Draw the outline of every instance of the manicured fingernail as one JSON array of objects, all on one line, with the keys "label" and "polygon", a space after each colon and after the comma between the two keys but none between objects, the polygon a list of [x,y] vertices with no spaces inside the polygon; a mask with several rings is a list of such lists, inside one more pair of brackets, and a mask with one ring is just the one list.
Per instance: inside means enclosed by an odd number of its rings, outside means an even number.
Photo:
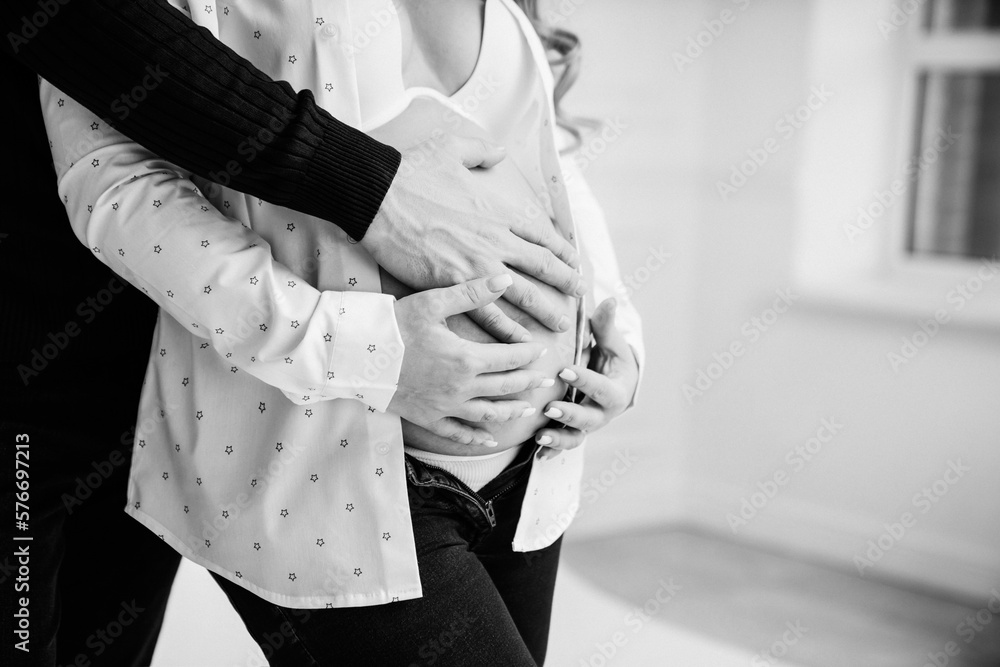
[{"label": "manicured fingernail", "polygon": [[587,290],[585,286],[581,284],[576,290],[575,292],[575,296],[579,297],[583,297],[587,294]]},{"label": "manicured fingernail", "polygon": [[532,415],[536,413],[538,411],[533,407],[531,407],[526,409],[521,413],[521,417],[527,417]]},{"label": "manicured fingernail", "polygon": [[493,440],[485,440],[482,444],[487,447],[493,448],[498,446],[498,442]]},{"label": "manicured fingernail", "polygon": [[555,380],[552,378],[545,378],[540,382],[539,387],[542,388],[546,388],[551,387],[555,384]]},{"label": "manicured fingernail", "polygon": [[555,407],[551,407],[543,413],[545,416],[551,419],[558,419],[563,416],[563,412]]},{"label": "manicured fingernail", "polygon": [[578,375],[572,370],[567,368],[563,370],[559,373],[559,377],[568,382],[572,382],[578,380]]},{"label": "manicured fingernail", "polygon": [[513,280],[511,274],[500,274],[502,275],[494,276],[487,281],[487,285],[492,292],[499,292],[512,284]]},{"label": "manicured fingernail", "polygon": [[542,445],[548,445],[553,442],[553,438],[547,435],[543,435],[536,438],[536,443]]},{"label": "manicured fingernail", "polygon": [[568,325],[569,321],[568,317],[564,315],[559,320],[557,324],[558,331],[565,331],[568,329]]},{"label": "manicured fingernail", "polygon": [[526,343],[524,342],[529,342],[533,339],[530,333],[525,333],[520,337],[519,342]]}]

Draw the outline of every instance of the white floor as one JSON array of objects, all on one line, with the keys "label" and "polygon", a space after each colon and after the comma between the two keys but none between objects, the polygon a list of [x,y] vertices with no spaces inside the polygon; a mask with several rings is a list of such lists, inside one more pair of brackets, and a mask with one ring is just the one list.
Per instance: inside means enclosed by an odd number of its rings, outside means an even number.
[{"label": "white floor", "polygon": [[[747,651],[724,645],[681,628],[674,627],[655,618],[658,603],[647,605],[648,621],[636,613],[632,605],[599,589],[568,567],[563,567],[559,574],[547,665],[554,667],[601,667],[609,664],[618,667],[647,667],[653,665],[683,665],[687,667],[746,667],[751,657]],[[262,654],[246,632],[241,622],[216,584],[204,570],[184,560],[177,579],[152,667],[259,667],[267,664]],[[669,592],[663,589],[659,599],[667,599]]]}]

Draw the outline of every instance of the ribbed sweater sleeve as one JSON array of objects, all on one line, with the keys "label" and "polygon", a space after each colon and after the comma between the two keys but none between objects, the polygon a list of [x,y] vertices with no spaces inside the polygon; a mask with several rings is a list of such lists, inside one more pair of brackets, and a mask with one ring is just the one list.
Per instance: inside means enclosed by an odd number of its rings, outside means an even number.
[{"label": "ribbed sweater sleeve", "polygon": [[[363,237],[401,164],[399,152],[338,121],[317,105],[311,90],[296,93],[286,81],[275,81],[161,0],[5,0],[0,11],[4,33],[2,49],[147,149],[200,176],[276,204],[333,222],[358,241]],[[137,86],[143,86],[147,97],[137,104],[129,94]]]}]

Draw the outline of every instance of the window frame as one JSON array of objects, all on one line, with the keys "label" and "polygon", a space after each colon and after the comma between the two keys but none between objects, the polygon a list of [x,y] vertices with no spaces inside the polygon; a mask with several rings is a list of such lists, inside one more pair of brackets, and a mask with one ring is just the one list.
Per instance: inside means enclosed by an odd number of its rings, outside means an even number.
[{"label": "window frame", "polygon": [[[977,327],[1000,328],[1000,263],[972,257],[910,253],[907,244],[918,182],[912,181],[881,223],[865,231],[860,248],[831,243],[830,220],[815,213],[817,182],[837,182],[837,169],[824,165],[831,144],[817,135],[827,130],[848,137],[853,131],[882,139],[858,159],[870,158],[877,166],[868,170],[884,175],[880,183],[868,180],[866,189],[852,183],[851,193],[884,191],[895,179],[894,174],[911,159],[919,146],[921,111],[918,107],[921,73],[931,70],[1000,71],[1000,31],[988,34],[978,31],[928,32],[924,11],[917,11],[902,25],[892,24],[895,30],[856,37],[859,48],[870,56],[866,63],[872,70],[859,75],[865,82],[858,87],[877,96],[873,112],[858,128],[856,120],[832,118],[826,125],[810,127],[801,156],[805,167],[800,172],[797,191],[800,226],[792,272],[793,285],[813,304],[911,320],[931,318],[943,311],[950,322]],[[817,46],[808,56],[812,81],[821,81],[832,74],[847,82],[846,71],[836,65],[838,54],[829,45],[839,39],[850,41],[842,26],[859,24],[860,3],[815,0],[812,28]],[[876,26],[890,17],[897,4],[891,0],[880,0],[865,7]],[[958,308],[955,293],[982,286]],[[839,31],[836,36],[822,32]]]}]

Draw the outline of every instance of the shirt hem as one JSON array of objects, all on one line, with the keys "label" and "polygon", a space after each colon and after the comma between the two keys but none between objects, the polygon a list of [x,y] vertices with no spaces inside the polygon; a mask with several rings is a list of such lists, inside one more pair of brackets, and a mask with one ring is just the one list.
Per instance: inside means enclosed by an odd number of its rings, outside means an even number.
[{"label": "shirt hem", "polygon": [[282,607],[298,609],[347,608],[379,605],[422,597],[422,589],[419,585],[413,590],[393,591],[394,595],[390,595],[385,591],[379,591],[369,595],[354,594],[349,596],[290,596],[274,592],[248,581],[243,577],[238,577],[223,566],[210,560],[195,552],[183,541],[148,514],[127,506],[125,512],[155,534],[184,557],[193,562],[258,596],[268,602]]}]

